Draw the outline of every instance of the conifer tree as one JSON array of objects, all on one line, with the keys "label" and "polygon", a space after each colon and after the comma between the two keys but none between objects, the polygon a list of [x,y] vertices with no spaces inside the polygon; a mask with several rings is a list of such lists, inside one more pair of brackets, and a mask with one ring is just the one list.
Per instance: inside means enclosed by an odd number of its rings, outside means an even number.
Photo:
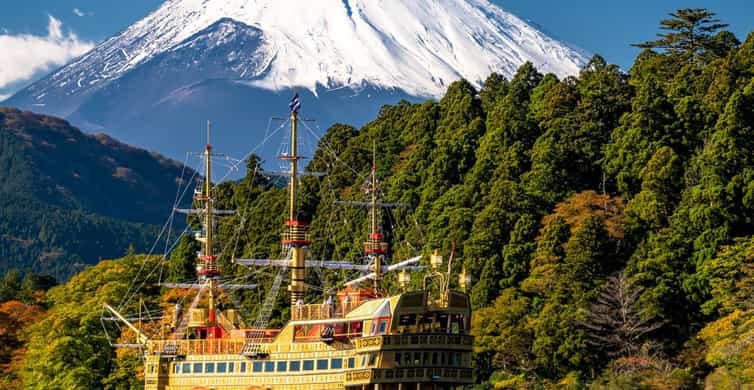
[{"label": "conifer tree", "polygon": [[667,33],[657,34],[660,39],[634,44],[634,46],[649,49],[659,48],[665,50],[669,53],[688,61],[696,61],[706,52],[710,50],[715,51],[719,45],[714,36],[717,31],[728,26],[715,17],[715,13],[703,8],[685,8],[669,14],[673,18],[660,20],[661,28]]}]

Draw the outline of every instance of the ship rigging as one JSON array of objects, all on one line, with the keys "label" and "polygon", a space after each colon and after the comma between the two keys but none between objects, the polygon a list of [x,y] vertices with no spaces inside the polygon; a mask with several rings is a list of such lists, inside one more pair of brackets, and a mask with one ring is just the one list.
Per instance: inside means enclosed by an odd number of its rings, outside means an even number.
[{"label": "ship rigging", "polygon": [[[105,304],[103,319],[114,319],[124,323],[136,340],[116,344],[121,347],[136,346],[145,358],[145,390],[234,389],[401,389],[448,388],[471,382],[470,353],[473,338],[469,335],[470,309],[468,294],[450,290],[450,263],[447,272],[442,271],[443,258],[437,252],[430,257],[431,272],[425,277],[422,290],[410,290],[410,271],[422,270],[421,255],[391,264],[389,247],[380,223],[380,210],[409,207],[405,204],[384,202],[377,172],[377,147],[373,142],[371,168],[362,188],[367,198],[363,201],[336,201],[337,205],[368,208],[369,233],[363,245],[364,262],[309,258],[312,242],[309,232],[309,222],[302,218],[297,207],[300,194],[299,177],[324,175],[300,170],[299,162],[304,158],[298,148],[301,101],[297,93],[290,102],[290,147],[278,157],[287,164],[287,214],[280,240],[282,259],[233,258],[235,247],[226,266],[233,263],[260,269],[276,269],[275,277],[252,325],[248,326],[236,309],[220,308],[218,298],[220,291],[232,299],[233,291],[257,288],[258,283],[239,283],[224,278],[223,267],[215,247],[216,227],[220,216],[238,217],[241,230],[247,219],[232,210],[219,209],[212,179],[213,158],[224,158],[212,151],[209,122],[207,128],[207,143],[202,155],[205,176],[194,195],[194,208],[174,207],[174,211],[200,219],[201,228],[193,234],[202,249],[197,253],[196,282],[160,283],[160,287],[197,291],[188,310],[178,303],[172,310],[169,336],[165,336],[165,315],[157,320],[163,324],[151,328],[153,335],[142,326],[141,314],[137,325],[111,305]],[[329,290],[323,303],[307,303],[307,272],[309,268],[358,271],[363,275],[342,284],[345,288],[335,292]],[[287,272],[291,319],[282,327],[269,327],[274,307]],[[391,295],[382,282],[386,273],[401,270],[398,279],[402,292]],[[460,275],[459,284],[464,290],[470,281],[465,272]]]}]

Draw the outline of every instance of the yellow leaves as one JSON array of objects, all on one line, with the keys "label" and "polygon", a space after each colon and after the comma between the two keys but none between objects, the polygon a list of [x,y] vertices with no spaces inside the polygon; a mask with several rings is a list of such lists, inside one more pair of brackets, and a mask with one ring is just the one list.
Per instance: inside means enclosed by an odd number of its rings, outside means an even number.
[{"label": "yellow leaves", "polygon": [[709,324],[699,332],[698,337],[707,344],[707,352],[704,360],[717,369],[707,377],[706,383],[716,388],[738,388],[743,382],[754,385],[754,310],[743,311],[736,310],[730,314]]},{"label": "yellow leaves", "polygon": [[[532,263],[532,269],[528,278],[521,282],[521,290],[528,293],[539,294],[543,294],[552,290],[556,283],[558,270],[558,259],[552,256],[542,256],[534,259]],[[552,260],[551,262],[545,262],[541,261],[543,257]]]},{"label": "yellow leaves", "polygon": [[754,311],[747,311],[737,310],[727,316],[710,323],[699,332],[699,336],[709,347],[705,359],[710,365],[717,366],[729,364],[738,365],[754,365]]},{"label": "yellow leaves", "polygon": [[596,216],[599,220],[603,222],[611,238],[616,239],[623,239],[625,234],[624,225],[623,211],[625,208],[625,201],[619,196],[612,197],[607,195],[602,195],[592,190],[588,190],[573,195],[556,206],[554,212],[544,218],[542,222],[545,227],[549,222],[558,217],[562,217],[571,228],[571,233],[580,226],[584,219],[590,216]]}]

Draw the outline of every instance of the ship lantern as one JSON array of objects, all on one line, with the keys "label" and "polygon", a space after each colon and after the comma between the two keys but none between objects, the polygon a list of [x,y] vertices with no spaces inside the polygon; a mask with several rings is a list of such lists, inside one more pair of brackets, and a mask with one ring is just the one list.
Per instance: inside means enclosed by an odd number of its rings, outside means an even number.
[{"label": "ship lantern", "polygon": [[433,270],[436,271],[441,267],[443,263],[443,258],[441,254],[440,256],[436,250],[433,255],[431,255],[430,259],[430,263],[432,267]]},{"label": "ship lantern", "polygon": [[409,272],[405,269],[403,269],[398,275],[398,280],[400,287],[404,290],[406,290],[411,280],[411,276]]},{"label": "ship lantern", "polygon": [[462,272],[459,276],[459,285],[464,292],[471,284],[471,274],[467,273],[465,269],[465,267]]}]

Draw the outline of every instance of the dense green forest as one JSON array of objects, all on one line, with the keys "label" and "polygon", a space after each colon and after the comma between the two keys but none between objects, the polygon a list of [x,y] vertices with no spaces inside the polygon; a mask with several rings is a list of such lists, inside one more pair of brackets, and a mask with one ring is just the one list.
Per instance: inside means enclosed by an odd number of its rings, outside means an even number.
[{"label": "dense green forest", "polygon": [[[373,142],[386,200],[414,206],[382,214],[395,260],[438,248],[447,254],[454,244],[458,270],[463,266],[476,276],[471,294],[474,307],[475,360],[478,389],[553,388],[687,389],[702,388],[736,389],[754,385],[754,91],[754,33],[741,42],[706,10],[680,10],[664,21],[660,39],[637,44],[645,49],[626,73],[595,55],[578,76],[561,79],[524,64],[510,81],[493,73],[479,90],[464,80],[453,83],[441,100],[385,106],[376,119],[359,130],[347,125],[333,125],[322,139],[308,169],[329,172],[325,178],[304,178],[300,208],[314,235],[313,256],[346,260],[358,256],[367,229],[365,210],[334,205],[336,199],[362,199],[361,184],[370,169]],[[44,295],[45,314],[18,337],[28,348],[14,373],[27,389],[139,388],[138,359],[131,352],[114,352],[100,330],[98,307],[103,301],[121,299],[141,269],[160,266],[160,258],[132,255],[92,267]],[[238,277],[249,272],[230,263],[231,256],[276,256],[285,213],[286,193],[259,173],[257,159],[251,159],[245,179],[219,184],[220,208],[235,208],[239,214],[221,222],[219,236],[226,271]],[[192,278],[194,241],[186,237],[166,264],[165,277],[177,280]],[[149,306],[166,305],[166,297],[153,288],[139,292]],[[236,297],[244,305],[254,305],[262,292]],[[337,285],[334,275],[310,275],[326,284]]]},{"label": "dense green forest", "polygon": [[64,120],[9,108],[0,108],[0,233],[0,271],[17,269],[48,273],[62,280],[99,260],[123,255],[131,245],[142,251],[147,250],[168,215],[175,196],[176,181],[181,175],[182,165],[155,154],[123,144],[102,134],[93,136],[84,134]]}]

